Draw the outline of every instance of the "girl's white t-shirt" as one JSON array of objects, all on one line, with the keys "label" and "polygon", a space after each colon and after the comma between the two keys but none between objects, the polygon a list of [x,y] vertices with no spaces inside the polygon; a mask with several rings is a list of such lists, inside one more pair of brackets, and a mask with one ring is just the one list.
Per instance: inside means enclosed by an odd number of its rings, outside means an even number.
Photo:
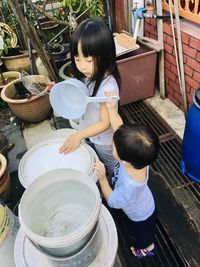
[{"label": "girl's white t-shirt", "polygon": [[[85,114],[79,119],[79,130],[84,129],[100,121],[100,103],[88,103]],[[117,83],[115,79],[112,75],[110,75],[104,79],[101,84],[96,95],[97,96],[105,96],[105,91],[109,91],[113,92],[117,95],[119,95],[119,88]],[[113,131],[110,125],[110,128],[103,132],[99,134],[89,138],[92,143],[100,145],[112,145],[113,137]],[[92,95],[94,87],[94,83],[89,83],[88,88],[90,96]]]}]

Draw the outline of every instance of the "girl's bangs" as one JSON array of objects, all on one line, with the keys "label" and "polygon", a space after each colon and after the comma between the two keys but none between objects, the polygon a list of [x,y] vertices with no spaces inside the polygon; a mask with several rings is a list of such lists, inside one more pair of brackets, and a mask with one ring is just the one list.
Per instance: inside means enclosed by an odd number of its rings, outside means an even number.
[{"label": "girl's bangs", "polygon": [[71,47],[70,48],[72,56],[78,56],[78,47],[79,39],[77,38],[75,38],[71,40],[71,44],[70,45]]},{"label": "girl's bangs", "polygon": [[90,38],[86,36],[83,35],[81,38],[80,43],[81,41],[81,46],[82,52],[84,56],[84,57],[88,57],[90,56],[94,57],[96,56],[94,44],[94,38]]}]

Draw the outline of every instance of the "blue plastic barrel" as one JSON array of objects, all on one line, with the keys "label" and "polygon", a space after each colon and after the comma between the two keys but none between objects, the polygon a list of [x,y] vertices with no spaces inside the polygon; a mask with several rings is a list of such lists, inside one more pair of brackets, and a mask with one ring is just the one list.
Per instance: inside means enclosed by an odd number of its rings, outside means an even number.
[{"label": "blue plastic barrel", "polygon": [[186,174],[188,177],[197,182],[200,182],[200,88],[198,88],[195,93],[193,97],[193,103],[187,114],[186,122],[183,139],[182,146],[182,157],[181,166],[183,174]]}]

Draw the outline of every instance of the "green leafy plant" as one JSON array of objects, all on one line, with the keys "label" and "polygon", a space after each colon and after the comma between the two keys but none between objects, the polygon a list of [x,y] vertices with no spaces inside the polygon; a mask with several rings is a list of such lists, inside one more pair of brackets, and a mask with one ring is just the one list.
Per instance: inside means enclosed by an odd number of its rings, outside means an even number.
[{"label": "green leafy plant", "polygon": [[6,32],[0,28],[0,34],[3,39],[3,49],[0,49],[0,56],[3,56],[7,54],[9,49],[12,48],[11,43],[11,39],[9,33]]},{"label": "green leafy plant", "polygon": [[2,0],[0,4],[1,11],[1,15],[4,22],[10,26],[11,28],[15,28],[15,25],[19,23],[18,22],[14,14],[9,6],[8,1],[6,0]]},{"label": "green leafy plant", "polygon": [[87,17],[103,17],[105,16],[103,6],[103,1],[101,0],[95,0],[97,1],[91,0],[80,1],[76,0],[62,0],[60,3],[60,7],[58,11],[59,12],[56,12],[54,16],[58,18],[60,20],[64,20],[68,21],[72,18],[71,17],[83,19]]}]

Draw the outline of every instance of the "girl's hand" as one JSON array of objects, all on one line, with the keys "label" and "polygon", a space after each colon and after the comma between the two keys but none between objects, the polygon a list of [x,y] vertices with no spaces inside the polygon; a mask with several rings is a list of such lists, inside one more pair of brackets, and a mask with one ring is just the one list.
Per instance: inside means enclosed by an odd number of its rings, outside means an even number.
[{"label": "girl's hand", "polygon": [[46,89],[45,90],[48,94],[54,86],[55,84],[55,82],[50,82],[49,84],[48,82]]},{"label": "girl's hand", "polygon": [[82,140],[80,138],[77,134],[77,133],[70,135],[68,139],[65,140],[62,146],[61,148],[60,146],[59,152],[62,153],[66,154],[73,151],[77,148],[78,148]]},{"label": "girl's hand", "polygon": [[99,181],[103,181],[102,180],[106,179],[106,170],[104,164],[100,161],[96,161],[95,166],[95,170]]},{"label": "girl's hand", "polygon": [[[108,102],[105,103],[108,110],[109,109],[116,109],[117,107],[117,101],[111,98]],[[109,91],[105,91],[104,95],[109,97],[110,96],[115,96],[118,95],[114,92]]]}]

